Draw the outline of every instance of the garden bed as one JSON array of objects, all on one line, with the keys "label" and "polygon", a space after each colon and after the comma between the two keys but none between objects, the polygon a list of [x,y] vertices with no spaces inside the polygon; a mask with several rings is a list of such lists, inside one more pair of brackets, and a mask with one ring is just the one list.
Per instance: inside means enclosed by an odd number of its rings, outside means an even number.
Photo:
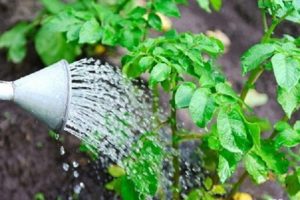
[{"label": "garden bed", "polygon": [[[60,155],[60,143],[49,137],[47,128],[21,109],[10,103],[0,102],[0,127],[0,199],[7,200],[32,199],[36,193],[41,192],[49,199],[54,199],[60,196],[64,199],[73,194],[73,188],[80,180],[84,180],[85,188],[81,194],[82,199],[97,199],[101,195],[105,199],[113,199],[113,194],[103,190],[106,175],[99,170],[99,174],[91,174],[90,169],[97,166],[89,163],[87,157],[78,151],[79,141],[74,137],[66,133],[62,133],[67,154],[63,156]],[[172,21],[178,31],[190,31],[196,33],[219,29],[230,38],[231,44],[227,53],[219,60],[234,87],[240,92],[242,82],[239,58],[244,51],[259,40],[262,34],[261,29],[260,14],[256,5],[256,1],[240,0],[236,1],[225,2],[221,12],[208,14],[198,8],[195,1],[191,1],[189,7],[182,7],[182,19]],[[0,0],[0,32],[4,31],[19,20],[29,19],[33,17],[39,6],[35,0]],[[26,61],[19,65],[14,65],[6,61],[6,55],[4,51],[0,51],[0,80],[13,80],[40,69],[43,65],[31,46]],[[282,116],[282,111],[275,100],[275,82],[272,74],[266,73],[257,83],[257,90],[268,94],[270,101],[264,106],[259,109],[258,116],[268,117],[273,123]],[[270,181],[259,187],[254,187],[248,179],[243,185],[241,190],[249,193],[258,199],[266,192],[275,198],[286,198],[280,187]],[[75,179],[72,174],[74,170],[64,171],[62,166],[64,162],[70,162],[75,160],[81,164],[79,169],[80,179]],[[285,24],[284,31],[296,36],[299,30],[293,26]],[[277,31],[279,35],[283,30],[283,27]]]}]

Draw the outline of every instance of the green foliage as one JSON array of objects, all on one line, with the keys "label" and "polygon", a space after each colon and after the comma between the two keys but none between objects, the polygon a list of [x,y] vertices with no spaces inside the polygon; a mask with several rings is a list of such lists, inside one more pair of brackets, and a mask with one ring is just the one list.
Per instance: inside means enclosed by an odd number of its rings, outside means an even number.
[{"label": "green foliage", "polygon": [[157,142],[156,137],[154,133],[146,133],[137,141],[136,145],[132,147],[133,152],[130,157],[124,160],[124,169],[118,166],[113,165],[108,168],[108,171],[115,179],[106,185],[106,189],[114,190],[120,194],[122,198],[126,200],[137,199],[144,199],[148,196],[154,196],[157,192],[160,181],[160,175],[162,168],[162,160],[164,156],[163,150],[161,146]]},{"label": "green foliage", "polygon": [[45,200],[46,199],[43,193],[39,192],[34,195],[34,200]]},{"label": "green foliage", "polygon": [[159,182],[159,176],[162,169],[163,150],[161,146],[157,142],[155,134],[151,133],[145,133],[133,148],[134,152],[132,153],[132,157],[136,160],[129,159],[125,162],[125,166],[126,173],[131,181],[134,183],[136,190],[140,192],[141,194],[154,196],[158,188]]},{"label": "green foliage", "polygon": [[291,117],[292,113],[297,109],[300,103],[300,89],[298,84],[297,86],[290,91],[288,93],[288,91],[281,88],[278,88],[277,93],[277,100],[284,110],[288,117]]},{"label": "green foliage", "polygon": [[[286,176],[285,180],[286,188],[288,193],[292,200],[292,197],[297,196],[298,192],[299,194],[300,188],[300,169],[298,168],[297,167],[293,173]],[[299,195],[298,196],[299,198]]]},{"label": "green foliage", "polygon": [[194,93],[191,99],[189,106],[189,110],[192,120],[200,127],[205,127],[207,124],[212,118],[213,114],[215,110],[215,103],[212,95],[211,94],[210,90],[206,88],[198,88]]},{"label": "green foliage", "polygon": [[266,181],[268,177],[268,169],[264,161],[257,155],[251,152],[252,153],[248,153],[245,157],[244,164],[245,162],[245,167],[247,171],[254,180],[256,183],[260,184]]},{"label": "green foliage", "polygon": [[203,8],[205,11],[210,12],[211,12],[211,6],[215,11],[219,11],[221,9],[222,5],[222,0],[197,0],[197,2],[201,8]]},{"label": "green foliage", "polygon": [[300,16],[299,14],[300,4],[298,0],[259,0],[258,5],[260,8],[265,9],[268,13],[274,17],[279,18],[283,18],[293,22],[300,23]]},{"label": "green foliage", "polygon": [[187,108],[190,104],[190,102],[193,96],[194,92],[196,88],[196,85],[194,83],[190,82],[185,82],[181,84],[180,84],[177,90],[176,89],[175,99],[175,103],[177,108]]},{"label": "green foliage", "polygon": [[294,128],[291,127],[288,123],[284,122],[279,122],[276,124],[275,125],[275,129],[278,133],[277,137],[275,139],[275,145],[277,148],[282,146],[289,147],[293,147],[299,144],[300,142],[300,131],[297,126],[299,125],[299,121],[297,121],[294,126]]},{"label": "green foliage", "polygon": [[242,58],[242,66],[244,74],[248,72],[256,69],[260,67],[268,69],[271,65],[278,85],[277,95],[278,94],[277,100],[281,105],[287,116],[290,117],[294,111],[298,108],[300,101],[299,96],[299,92],[300,67],[299,58],[300,54],[299,47],[299,40],[294,38],[291,36],[286,35],[281,39],[273,39],[266,43],[261,43],[255,45],[245,52]]},{"label": "green foliage", "polygon": [[41,0],[44,9],[32,23],[20,23],[0,36],[0,48],[8,48],[8,59],[18,64],[26,57],[26,48],[27,38],[35,38],[35,47],[37,52],[45,64],[49,65],[61,59],[65,59],[69,61],[74,61],[76,57],[82,53],[84,45],[92,46],[98,43],[110,46],[115,46],[119,45],[131,50],[135,48],[147,35],[149,29],[153,28],[159,31],[162,31],[162,21],[158,14],[163,12],[166,16],[177,17],[181,16],[180,15],[177,5],[182,2],[171,0],[157,0],[149,2],[143,7],[137,5],[136,1],[130,0],[126,0],[110,2],[103,1],[99,2],[95,0],[77,0],[70,3],[65,3],[59,0]]},{"label": "green foliage", "polygon": [[178,9],[176,5],[176,1],[172,0],[154,0],[154,6],[155,10],[164,14],[168,16],[179,17],[180,15],[179,9]]},{"label": "green foliage", "polygon": [[[202,34],[194,35],[188,33],[182,34],[178,34],[174,32],[170,32],[165,36],[147,40],[141,44],[133,51],[123,58],[122,63],[124,65],[123,72],[129,77],[135,78],[145,72],[150,72],[150,82],[152,86],[165,81],[171,84],[177,81],[171,78],[178,73],[180,77],[183,74],[188,74],[200,78],[200,84],[214,84],[224,79],[219,73],[211,73],[215,67],[214,61],[223,51],[223,46],[220,41],[213,38],[210,38]],[[203,55],[210,55],[209,59],[204,59]]]},{"label": "green foliage", "polygon": [[275,50],[274,45],[270,44],[257,44],[252,47],[244,53],[241,59],[242,64],[243,74],[245,74],[248,72],[253,70],[258,67],[266,60],[272,56]]},{"label": "green foliage", "polygon": [[228,150],[229,152],[241,154],[247,151],[251,148],[251,140],[248,139],[247,130],[247,128],[241,115],[241,114],[237,108],[233,108],[232,110],[226,109],[228,108],[224,108],[220,110],[220,111],[217,118],[217,125],[218,135],[220,142],[220,143],[224,149]]},{"label": "green foliage", "polygon": [[21,22],[22,23],[18,23],[15,27],[1,35],[0,40],[0,48],[5,48],[9,49],[8,54],[8,60],[13,61],[11,62],[19,63],[25,58],[26,52],[26,35],[30,30],[31,28],[29,24]]},{"label": "green foliage", "polygon": [[279,53],[278,53],[273,56],[271,61],[272,63],[273,68],[275,77],[277,82],[280,87],[288,91],[289,91],[294,87],[296,86],[299,81],[300,75],[300,68],[298,68],[299,64],[299,61],[291,57],[287,57],[286,55]]},{"label": "green foliage", "polygon": [[[122,58],[123,72],[128,78],[135,78],[148,73],[150,87],[157,89],[160,85],[170,98],[170,115],[165,122],[158,117],[158,127],[142,135],[132,148],[130,157],[124,159],[122,167],[115,165],[109,166],[108,171],[114,178],[111,182],[107,183],[106,188],[114,191],[126,200],[149,199],[163,192],[161,176],[164,158],[173,159],[172,198],[178,200],[181,192],[180,177],[180,143],[189,140],[202,140],[200,147],[203,154],[203,165],[210,174],[204,182],[202,188],[192,188],[188,193],[186,199],[213,199],[227,195],[223,185],[235,172],[241,162],[254,183],[260,184],[268,180],[270,174],[275,174],[279,182],[283,179],[290,197],[296,199],[300,189],[299,169],[295,165],[300,159],[293,148],[300,144],[300,124],[298,120],[292,127],[287,120],[300,106],[300,39],[287,35],[281,38],[273,38],[274,29],[284,20],[300,23],[300,0],[259,0],[258,5],[261,10],[264,22],[264,34],[260,42],[249,48],[241,58],[242,75],[251,73],[240,95],[232,88],[221,71],[216,61],[224,53],[224,46],[219,40],[202,34],[183,33],[179,34],[174,30],[154,38],[147,38],[151,28],[162,32],[163,26],[162,14],[173,17],[180,17],[178,4],[188,2],[184,0],[149,0],[145,6],[138,6],[133,0],[107,1],[79,0],[69,3],[59,1],[41,0],[45,10],[31,23],[20,23],[0,36],[0,48],[8,48],[8,59],[17,63],[25,58],[27,40],[34,38],[35,48],[45,64],[50,64],[63,58],[72,61],[83,52],[86,46],[91,47],[100,43],[104,45],[125,47],[129,52]],[[273,70],[277,85],[277,101],[282,107],[287,117],[275,124],[270,138],[262,137],[262,133],[272,131],[270,122],[259,117],[243,102],[250,88],[255,87],[255,82],[265,70]],[[191,130],[179,130],[176,123],[177,109],[186,109],[195,125],[204,133],[191,133]],[[164,126],[169,126],[172,134],[168,147],[172,147],[172,153],[158,142],[159,130]],[[208,12],[212,9],[219,10],[222,4],[222,0],[197,0],[199,6]],[[80,145],[80,151],[88,153],[94,159],[98,158],[97,151],[88,145],[89,140]],[[226,198],[230,199],[235,190],[243,180],[242,177]],[[153,105],[153,116],[159,116],[157,105]],[[155,93],[153,98],[158,98],[160,94]]]},{"label": "green foliage", "polygon": [[61,33],[53,32],[49,29],[46,27],[42,27],[38,32],[35,37],[35,46],[36,50],[45,64],[49,65],[60,60],[63,58],[67,60],[68,61],[73,61],[78,54],[79,56],[80,50],[76,44],[68,43],[67,42],[64,37]]}]

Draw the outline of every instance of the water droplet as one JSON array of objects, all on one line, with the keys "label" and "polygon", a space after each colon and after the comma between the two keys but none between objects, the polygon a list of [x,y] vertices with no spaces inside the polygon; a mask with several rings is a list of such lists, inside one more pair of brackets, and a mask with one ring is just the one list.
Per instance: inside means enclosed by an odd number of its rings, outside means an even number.
[{"label": "water droplet", "polygon": [[69,164],[65,163],[63,163],[63,166],[62,166],[65,171],[68,171],[69,169]]},{"label": "water droplet", "polygon": [[60,149],[60,155],[65,155],[65,150],[63,146],[61,146]]}]

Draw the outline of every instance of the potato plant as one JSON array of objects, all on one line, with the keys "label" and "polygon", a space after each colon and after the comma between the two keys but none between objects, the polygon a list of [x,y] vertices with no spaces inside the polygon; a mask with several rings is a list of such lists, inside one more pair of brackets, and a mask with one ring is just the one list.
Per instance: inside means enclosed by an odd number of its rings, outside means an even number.
[{"label": "potato plant", "polygon": [[[187,141],[199,141],[203,155],[204,167],[209,172],[201,188],[192,188],[184,198],[191,200],[202,199],[231,199],[248,175],[258,185],[274,178],[284,188],[291,199],[300,199],[300,179],[299,156],[296,152],[300,141],[300,121],[292,122],[290,119],[300,106],[300,39],[288,35],[278,38],[274,36],[275,29],[286,20],[300,24],[300,0],[258,0],[257,5],[261,12],[263,25],[261,41],[247,50],[241,58],[242,73],[248,77],[240,93],[235,91],[228,82],[216,61],[224,53],[224,47],[221,41],[203,34],[181,33],[171,30],[154,38],[149,38],[149,31],[153,29],[162,32],[161,14],[171,17],[181,17],[177,4],[187,4],[186,0],[151,0],[140,6],[133,0],[110,1],[79,0],[67,5],[57,0],[41,0],[44,8],[33,22],[21,22],[0,37],[0,48],[8,48],[8,59],[17,63],[22,61],[26,54],[26,39],[33,39],[37,52],[45,64],[50,64],[63,58],[72,61],[85,50],[99,43],[112,47],[119,46],[127,48],[128,52],[122,59],[123,73],[130,78],[136,78],[146,73],[149,73],[149,85],[154,95],[153,112],[158,127],[144,134],[140,139],[143,144],[137,152],[133,149],[133,153],[138,158],[136,162],[127,161],[125,170],[118,166],[111,166],[108,170],[115,180],[107,184],[107,188],[115,191],[124,199],[145,199],[161,195],[159,174],[162,169],[163,158],[170,155],[153,142],[161,128],[168,126],[171,130],[171,138],[170,145],[175,151],[179,152],[181,144]],[[255,83],[265,71],[273,71],[276,80],[277,100],[286,115],[271,128],[267,126],[268,122],[255,115],[254,111],[244,102],[250,89],[255,88]],[[180,159],[180,153],[171,155],[173,167],[171,198],[177,200],[182,198]],[[201,131],[196,133],[178,128],[177,111],[184,108],[190,114],[190,118]],[[163,121],[158,113],[159,107],[157,100],[162,94],[161,90],[170,95],[170,112],[167,120]],[[197,0],[201,8],[207,11],[219,10],[222,4],[222,0]],[[229,181],[240,164],[244,170],[235,184]],[[144,175],[143,180],[135,178],[133,171]],[[262,137],[263,133],[272,131],[269,137]]]}]

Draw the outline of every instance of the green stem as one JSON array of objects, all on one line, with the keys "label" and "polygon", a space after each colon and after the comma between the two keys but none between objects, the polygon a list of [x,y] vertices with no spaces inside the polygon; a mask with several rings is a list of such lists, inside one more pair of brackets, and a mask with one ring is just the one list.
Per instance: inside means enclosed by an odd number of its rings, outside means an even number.
[{"label": "green stem", "polygon": [[153,97],[152,106],[152,110],[154,117],[155,123],[159,124],[161,123],[159,119],[159,90],[157,85],[153,87],[152,90]]},{"label": "green stem", "polygon": [[175,100],[174,95],[175,97],[175,90],[172,95],[171,104],[171,115],[170,122],[172,134],[172,147],[175,151],[175,155],[173,155],[173,165],[174,169],[173,178],[173,199],[175,200],[179,200],[180,198],[180,189],[179,185],[180,173],[180,168],[179,151],[179,144],[177,140],[178,136],[177,135],[177,120],[175,104]]},{"label": "green stem", "polygon": [[[277,26],[289,15],[292,10],[289,10],[285,15],[278,19],[273,20],[271,26],[268,28],[265,12],[263,10],[262,12],[264,28],[264,34],[261,40],[261,43],[265,43],[269,41]],[[244,101],[247,95],[247,94],[252,87],[254,87],[254,85],[258,78],[261,76],[264,71],[263,67],[259,67],[253,71],[252,72],[249,77],[242,90],[240,97]],[[265,29],[266,27],[267,29]]]},{"label": "green stem", "polygon": [[[254,85],[258,78],[261,76],[264,71],[263,67],[259,67],[251,73],[241,92],[240,98],[244,101],[249,91]],[[269,41],[277,26],[290,14],[291,10],[284,15],[284,16],[279,19],[277,19],[273,20],[271,26],[267,29],[269,30],[264,30],[265,33],[260,42],[265,43]],[[242,184],[247,177],[248,175],[249,174],[245,171],[244,171],[237,182],[234,184],[226,199],[230,200]],[[270,135],[269,139],[273,139],[278,133],[278,132],[274,130],[272,134]],[[263,19],[264,27],[267,27],[266,22],[265,13],[263,13]],[[286,120],[287,121],[288,119],[285,115],[282,120]]]},{"label": "green stem", "polygon": [[285,15],[278,19],[273,19],[272,23],[268,30],[265,34],[262,39],[262,43],[265,43],[269,41],[277,26],[283,21],[284,21],[287,16],[290,15],[293,10],[294,9],[291,9],[287,11]]},{"label": "green stem", "polygon": [[228,197],[225,199],[229,200],[232,199],[233,196],[242,184],[247,177],[248,175],[249,174],[245,171],[244,171],[241,176],[240,176],[238,181],[235,183],[233,187],[229,193]]},{"label": "green stem", "polygon": [[168,120],[162,122],[158,122],[160,123],[152,130],[155,132],[159,131],[160,129],[169,123],[169,118]]},{"label": "green stem", "polygon": [[185,141],[196,140],[202,139],[202,138],[206,136],[206,134],[200,133],[183,133],[177,132],[177,139],[180,143]]},{"label": "green stem", "polygon": [[[248,174],[246,170],[244,170],[244,171],[237,182],[235,183],[229,193],[228,197],[225,199],[230,200],[239,188],[246,178],[247,178]],[[269,139],[273,139],[278,135],[276,134],[280,133],[275,130],[273,130],[272,134],[267,138]],[[286,115],[280,120],[283,121],[288,121],[288,117]]]},{"label": "green stem", "polygon": [[258,68],[253,71],[252,72],[249,77],[244,86],[241,93],[240,98],[244,101],[250,89],[254,87],[254,85],[257,80],[261,75],[264,71],[265,70],[261,67]]},{"label": "green stem", "polygon": [[268,26],[266,14],[264,9],[261,9],[262,20],[263,22],[262,21],[263,25],[263,30],[265,34],[268,30],[269,29]]}]

